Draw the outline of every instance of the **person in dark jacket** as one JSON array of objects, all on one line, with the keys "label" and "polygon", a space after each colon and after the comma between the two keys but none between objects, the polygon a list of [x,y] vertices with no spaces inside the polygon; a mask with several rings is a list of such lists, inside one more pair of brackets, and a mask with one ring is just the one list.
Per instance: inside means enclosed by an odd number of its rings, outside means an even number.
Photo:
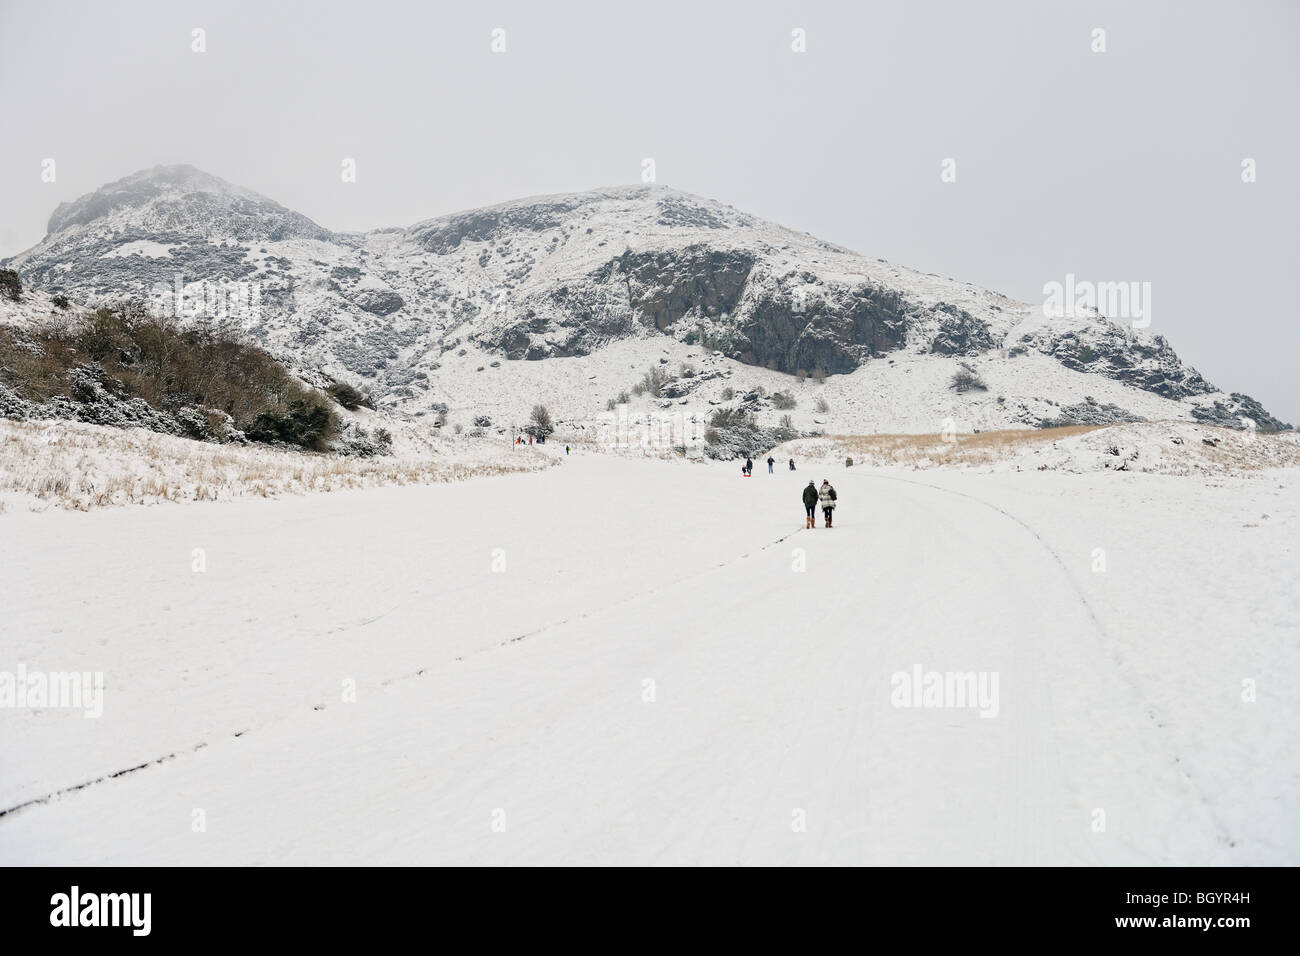
[{"label": "person in dark jacket", "polygon": [[752,475],[752,459],[747,457],[744,464],[744,473],[747,475]]},{"label": "person in dark jacket", "polygon": [[773,474],[774,460],[770,455],[767,461],[769,470],[769,474]]},{"label": "person in dark jacket", "polygon": [[789,459],[789,470],[794,471],[796,470],[795,465],[793,458]]},{"label": "person in dark jacket", "polygon": [[808,484],[803,490],[802,497],[806,512],[806,528],[815,528],[815,514],[819,499],[819,494],[817,489],[813,480],[810,480]]},{"label": "person in dark jacket", "polygon": [[828,529],[832,527],[833,510],[836,506],[837,496],[836,492],[827,479],[824,479],[823,484],[818,494],[818,501],[822,507],[825,518],[825,525]]}]

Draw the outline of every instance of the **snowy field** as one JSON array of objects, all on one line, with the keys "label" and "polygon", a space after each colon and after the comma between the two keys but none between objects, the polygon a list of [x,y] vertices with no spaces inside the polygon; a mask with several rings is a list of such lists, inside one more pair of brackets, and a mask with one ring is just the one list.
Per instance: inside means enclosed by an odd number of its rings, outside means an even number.
[{"label": "snowy field", "polygon": [[[1282,468],[1244,477],[835,469],[740,476],[737,465],[640,460],[582,453],[548,470],[444,484],[372,488],[308,496],[0,515],[1,670],[103,672],[102,717],[71,708],[0,708],[0,864],[417,864],[436,863],[1293,864],[1300,862],[1299,643],[1300,471]],[[972,673],[983,696],[918,698],[903,706],[901,677]],[[800,485],[832,478],[842,501],[834,529],[803,530]]]}]

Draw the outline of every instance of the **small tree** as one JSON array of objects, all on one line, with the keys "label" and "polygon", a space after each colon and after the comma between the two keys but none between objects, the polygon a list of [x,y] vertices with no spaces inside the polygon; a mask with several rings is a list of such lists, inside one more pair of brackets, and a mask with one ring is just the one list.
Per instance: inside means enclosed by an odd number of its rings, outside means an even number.
[{"label": "small tree", "polygon": [[963,368],[954,374],[950,382],[950,386],[954,391],[963,392],[974,390],[987,391],[987,386],[974,371]]},{"label": "small tree", "polygon": [[363,406],[373,409],[373,402],[360,390],[349,384],[341,382],[335,382],[328,387],[327,391],[337,403],[346,409],[352,411]]},{"label": "small tree", "polygon": [[544,405],[538,404],[533,407],[531,414],[530,422],[526,429],[527,433],[538,439],[544,439],[554,431],[553,421],[548,409]]},{"label": "small tree", "polygon": [[774,392],[771,397],[774,407],[779,410],[789,410],[795,408],[797,404],[796,399],[791,395],[781,392]]},{"label": "small tree", "polygon": [[648,392],[655,397],[661,397],[663,386],[669,382],[669,375],[659,366],[651,366],[641,380],[633,389],[636,394],[640,395]]},{"label": "small tree", "polygon": [[830,411],[829,403],[823,398],[819,397],[816,402],[814,407],[816,412],[821,413],[826,413]]}]

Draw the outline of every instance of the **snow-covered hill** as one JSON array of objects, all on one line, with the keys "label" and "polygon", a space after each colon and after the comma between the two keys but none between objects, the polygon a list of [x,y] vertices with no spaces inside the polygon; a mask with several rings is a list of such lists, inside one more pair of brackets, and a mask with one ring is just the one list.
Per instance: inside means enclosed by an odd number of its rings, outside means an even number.
[{"label": "snow-covered hill", "polygon": [[[1248,396],[1221,392],[1182,362],[1164,338],[1100,316],[1046,320],[1038,308],[963,282],[892,265],[755,218],[722,204],[658,185],[639,185],[520,200],[363,234],[335,233],[270,200],[185,165],[142,171],[56,209],[43,242],[6,262],[32,287],[92,305],[125,297],[150,298],[159,309],[237,321],[257,341],[297,364],[372,387],[390,410],[419,418],[449,406],[448,422],[466,424],[486,413],[504,430],[522,421],[536,401],[573,426],[596,427],[607,407],[655,365],[665,372],[668,387],[626,396],[624,415],[645,420],[672,417],[683,430],[702,424],[711,410],[762,390],[748,405],[766,425],[789,413],[795,427],[845,433],[970,431],[1065,422],[1099,423],[1139,419],[1189,419],[1240,428],[1245,417],[1263,430],[1282,426]],[[968,370],[987,387],[955,392],[952,376]],[[795,399],[795,408],[778,408],[766,395],[778,390]]]}]

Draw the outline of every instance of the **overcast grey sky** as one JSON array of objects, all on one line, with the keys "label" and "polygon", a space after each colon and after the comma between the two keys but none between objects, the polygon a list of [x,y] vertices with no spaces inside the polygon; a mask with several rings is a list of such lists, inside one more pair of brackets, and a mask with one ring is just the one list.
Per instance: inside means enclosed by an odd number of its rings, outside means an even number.
[{"label": "overcast grey sky", "polygon": [[[184,162],[249,187],[336,230],[405,225],[434,215],[523,196],[639,181],[642,158],[654,158],[659,180],[861,251],[1039,302],[1044,283],[1065,278],[1152,282],[1152,326],[1220,388],[1251,392],[1278,416],[1300,425],[1298,297],[1300,275],[1300,188],[1297,183],[1300,2],[920,2],[468,2],[0,2],[0,85],[5,111],[0,159],[0,257],[38,242],[54,206],[146,166]],[[342,158],[356,158],[357,182],[340,181]],[[941,162],[956,159],[957,182],[940,182]],[[206,30],[206,53],[191,52],[193,28]],[[491,52],[492,29],[505,29],[506,53]],[[806,30],[807,53],[791,51],[793,29]],[[46,157],[58,162],[54,184],[39,178]],[[1256,160],[1257,182],[1241,182],[1245,158]],[[1106,53],[1092,52],[1095,28],[1105,29]]]}]

